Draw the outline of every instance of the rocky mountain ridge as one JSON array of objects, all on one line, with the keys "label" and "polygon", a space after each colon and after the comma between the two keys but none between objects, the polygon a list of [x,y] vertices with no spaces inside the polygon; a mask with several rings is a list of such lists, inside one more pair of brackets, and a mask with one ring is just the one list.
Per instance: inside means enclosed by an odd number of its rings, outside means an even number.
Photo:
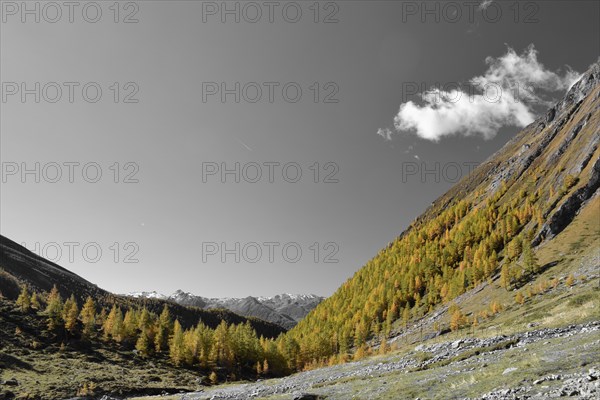
[{"label": "rocky mountain ridge", "polygon": [[159,299],[170,301],[185,306],[197,307],[205,310],[218,309],[226,309],[242,316],[258,318],[278,325],[286,329],[291,329],[325,298],[312,294],[307,295],[297,294],[282,294],[268,297],[264,296],[259,297],[249,296],[242,298],[208,298],[179,290],[168,296],[155,291],[149,292],[130,292],[127,296],[138,298]]}]

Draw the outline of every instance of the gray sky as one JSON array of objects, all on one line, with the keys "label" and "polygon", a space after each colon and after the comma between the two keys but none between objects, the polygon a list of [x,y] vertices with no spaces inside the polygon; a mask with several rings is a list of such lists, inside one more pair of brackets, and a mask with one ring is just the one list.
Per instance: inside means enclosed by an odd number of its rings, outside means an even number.
[{"label": "gray sky", "polygon": [[[442,2],[343,1],[321,2],[317,16],[313,1],[281,2],[273,8],[273,23],[264,2],[240,3],[240,23],[230,14],[222,24],[220,10],[237,2],[165,1],[122,2],[117,16],[111,2],[76,2],[71,23],[68,8],[58,1],[62,17],[47,3],[26,2],[30,8],[39,7],[39,23],[21,9],[21,2],[1,1],[0,60],[2,86],[0,155],[2,163],[0,233],[32,249],[39,242],[40,253],[114,293],[153,289],[168,294],[179,289],[210,297],[307,293],[329,295],[407,226],[427,205],[452,185],[457,169],[466,174],[470,164],[484,160],[517,132],[525,114],[539,112],[550,99],[562,96],[575,72],[582,73],[599,55],[598,1],[493,2],[487,8],[462,5],[456,11]],[[504,115],[477,102],[431,106],[408,89],[468,84],[475,76],[510,84],[526,82],[536,88],[536,94],[519,96],[518,106],[507,103]],[[240,183],[231,175],[207,175],[215,166],[233,169],[240,162]],[[209,94],[222,83],[232,90],[240,82],[239,104],[233,95]],[[406,108],[400,133],[393,126],[401,104],[409,101],[413,107]],[[423,168],[436,169],[436,163],[447,179],[418,175]],[[33,169],[40,164],[40,183],[33,174],[21,176],[23,167]],[[240,262],[222,248],[234,249],[238,242]],[[263,15],[256,23],[246,21],[256,17],[257,4]],[[262,178],[252,184],[257,168],[261,164]],[[98,7],[103,12],[98,23],[86,22],[95,18]],[[98,101],[92,104],[97,86],[103,91]],[[419,12],[437,7],[437,14],[423,15]],[[99,167],[103,175],[97,183],[92,182]],[[422,121],[439,121],[438,125],[421,126]],[[68,178],[70,162],[74,171],[72,184]],[[303,10],[298,22],[292,23],[298,9]],[[263,96],[252,104],[259,86]],[[269,164],[274,170],[273,182],[269,182]],[[303,95],[293,104],[298,86]],[[495,126],[491,133],[480,131],[485,126]],[[303,176],[293,182],[298,166]],[[137,19],[138,23],[123,23],[124,18]],[[61,87],[62,98],[51,103]],[[73,89],[73,103],[69,101],[69,84]],[[269,101],[269,84],[273,89],[273,102]],[[32,90],[22,101],[22,89]],[[303,255],[293,263],[298,247]],[[55,179],[58,163],[63,176]],[[96,263],[96,249],[103,251]]]}]

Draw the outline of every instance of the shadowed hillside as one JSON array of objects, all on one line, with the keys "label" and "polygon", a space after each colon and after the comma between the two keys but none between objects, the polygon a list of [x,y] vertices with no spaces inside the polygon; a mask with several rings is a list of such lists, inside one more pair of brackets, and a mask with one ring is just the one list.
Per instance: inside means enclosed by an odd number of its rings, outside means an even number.
[{"label": "shadowed hillside", "polygon": [[196,308],[183,306],[158,299],[137,299],[125,296],[116,295],[104,290],[62,267],[37,255],[20,245],[5,237],[0,235],[0,292],[6,298],[15,300],[19,294],[21,284],[26,283],[32,291],[48,293],[55,284],[63,298],[68,298],[72,293],[80,305],[90,296],[95,300],[98,306],[110,307],[114,304],[122,306],[145,306],[151,311],[159,313],[167,303],[173,315],[185,327],[193,326],[201,319],[204,323],[213,328],[217,327],[221,321],[238,324],[248,320],[259,335],[272,338],[277,336],[284,331],[280,326],[254,318],[246,318],[226,310],[203,310]]}]

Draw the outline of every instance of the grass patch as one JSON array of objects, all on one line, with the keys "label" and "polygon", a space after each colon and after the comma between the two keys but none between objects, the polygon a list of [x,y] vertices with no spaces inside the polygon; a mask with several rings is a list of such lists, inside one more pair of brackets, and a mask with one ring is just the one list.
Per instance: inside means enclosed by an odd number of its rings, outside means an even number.
[{"label": "grass patch", "polygon": [[421,351],[416,353],[415,354],[415,360],[419,362],[424,362],[429,360],[433,358],[433,354],[429,352]]},{"label": "grass patch", "polygon": [[568,301],[568,306],[573,307],[579,307],[593,300],[597,300],[597,296],[593,293],[587,293],[576,296]]},{"label": "grass patch", "polygon": [[512,346],[518,343],[518,339],[513,339],[505,341],[490,346],[484,347],[479,347],[467,350],[456,356],[443,360],[442,360],[419,367],[412,371],[421,371],[441,367],[457,362],[462,361],[481,354],[510,348]]}]

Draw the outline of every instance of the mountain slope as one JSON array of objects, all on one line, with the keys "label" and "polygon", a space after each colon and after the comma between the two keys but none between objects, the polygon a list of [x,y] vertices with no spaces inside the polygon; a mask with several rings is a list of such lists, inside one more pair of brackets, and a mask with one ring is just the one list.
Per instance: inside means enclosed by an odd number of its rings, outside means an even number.
[{"label": "mountain slope", "polygon": [[[439,308],[443,310],[473,289],[482,290],[500,285],[511,291],[521,289],[540,274],[562,262],[561,255],[556,255],[544,265],[537,263],[535,254],[555,241],[579,213],[591,208],[592,224],[576,234],[582,237],[598,237],[598,189],[600,182],[600,65],[596,62],[568,92],[563,100],[519,133],[471,174],[438,199],[399,236],[287,334],[287,339],[299,343],[299,349],[293,350],[304,366],[334,358],[346,359],[351,349],[366,353],[371,339],[396,333]],[[489,297],[468,319],[453,306],[457,326],[491,318],[501,310],[504,305]],[[451,321],[438,319],[437,334],[452,327]],[[591,241],[592,250],[598,251],[598,241]]]},{"label": "mountain slope", "polygon": [[5,297],[13,300],[18,297],[21,284],[26,283],[30,289],[41,293],[48,292],[56,285],[62,297],[67,299],[72,293],[81,306],[89,295],[102,307],[111,307],[113,303],[122,306],[145,306],[151,311],[160,313],[165,304],[168,304],[172,315],[179,320],[183,326],[188,327],[196,324],[200,319],[209,327],[214,328],[222,321],[238,324],[249,320],[258,334],[270,338],[275,337],[284,331],[280,326],[254,318],[248,319],[227,310],[204,310],[196,308],[187,307],[160,299],[138,299],[116,295],[104,290],[62,267],[39,256],[20,245],[5,237],[0,235],[0,293]]},{"label": "mountain slope", "polygon": [[[563,397],[593,400],[599,394],[600,312],[597,293],[600,276],[600,191],[597,186],[600,169],[600,68],[596,63],[554,108],[522,131],[473,173],[443,196],[396,239],[277,342],[287,361],[303,372],[280,379],[220,386],[172,398],[199,399],[348,399],[450,398],[473,399],[546,398]],[[356,362],[342,363],[352,358]]]},{"label": "mountain slope", "polygon": [[257,297],[249,296],[245,298],[209,298],[198,296],[178,290],[170,296],[166,296],[155,292],[147,292],[129,293],[128,296],[139,298],[158,298],[168,300],[184,306],[192,306],[207,310],[214,309],[226,309],[243,316],[249,317],[253,317],[276,324],[286,329],[290,329],[294,326],[322,301],[323,297],[312,295],[296,295],[284,294],[271,297]]}]

